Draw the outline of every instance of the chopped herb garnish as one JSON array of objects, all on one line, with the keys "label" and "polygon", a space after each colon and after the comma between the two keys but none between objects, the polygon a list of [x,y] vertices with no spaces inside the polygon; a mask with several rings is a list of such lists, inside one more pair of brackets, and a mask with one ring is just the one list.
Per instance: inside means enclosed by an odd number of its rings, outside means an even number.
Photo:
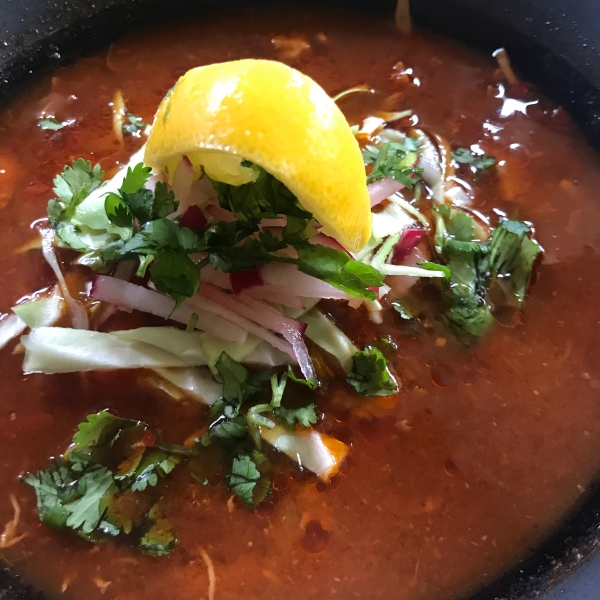
[{"label": "chopped herb garnish", "polygon": [[145,129],[146,125],[141,117],[137,115],[128,112],[125,116],[125,122],[123,125],[123,129],[124,133],[131,135],[139,135],[139,132]]},{"label": "chopped herb garnish", "polygon": [[348,382],[360,395],[369,396],[389,396],[398,392],[398,384],[388,368],[388,362],[380,350],[373,345],[364,347],[365,349],[354,354],[353,359],[353,366],[348,378]]},{"label": "chopped herb garnish", "polygon": [[51,117],[49,118],[43,118],[38,121],[38,126],[43,129],[48,130],[59,130],[67,126],[67,124],[62,122],[55,117]]},{"label": "chopped herb garnish", "polygon": [[408,137],[402,142],[385,142],[380,148],[372,145],[367,145],[363,151],[363,159],[366,165],[372,165],[372,169],[367,178],[367,182],[371,183],[383,178],[391,178],[405,185],[409,190],[419,181],[421,170],[414,167],[418,160],[420,144],[417,137]]},{"label": "chopped herb garnish", "polygon": [[270,494],[272,486],[272,468],[266,456],[260,452],[255,450],[250,454],[241,454],[233,460],[230,474],[227,477],[227,483],[230,488],[249,508],[253,508]]},{"label": "chopped herb garnish", "polygon": [[485,171],[496,165],[496,158],[480,152],[474,152],[465,148],[459,148],[452,152],[452,156],[455,161],[461,164],[465,164],[471,167],[474,172],[479,171]]},{"label": "chopped herb garnish", "polygon": [[273,410],[273,413],[278,422],[289,427],[294,427],[297,423],[303,427],[310,427],[318,422],[318,417],[316,411],[316,406],[315,403],[295,408],[290,408],[283,406],[278,407]]},{"label": "chopped herb garnish", "polygon": [[[87,420],[79,425],[72,444],[64,456],[52,461],[47,470],[26,474],[22,480],[33,487],[36,492],[40,520],[47,525],[60,529],[69,529],[91,542],[99,542],[108,537],[123,534],[142,547],[152,546],[149,540],[158,538],[158,531],[170,531],[164,519],[157,520],[157,508],[146,513],[148,502],[151,498],[149,490],[157,485],[159,479],[169,474],[179,462],[179,458],[155,447],[156,437],[145,423],[117,417],[105,410],[88,416]],[[168,543],[159,544],[163,550],[144,548],[150,553],[169,553],[177,542],[170,533]],[[140,500],[133,500],[132,493]]]}]

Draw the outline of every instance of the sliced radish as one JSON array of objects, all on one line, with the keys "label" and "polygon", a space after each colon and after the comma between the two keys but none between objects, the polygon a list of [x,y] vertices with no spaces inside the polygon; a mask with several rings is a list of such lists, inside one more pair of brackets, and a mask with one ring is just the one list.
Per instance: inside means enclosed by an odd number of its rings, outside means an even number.
[{"label": "sliced radish", "polygon": [[426,233],[423,229],[415,228],[409,228],[404,231],[400,239],[393,249],[391,260],[391,264],[396,265],[400,265],[408,256],[411,252],[421,241],[425,237]]},{"label": "sliced radish", "polygon": [[230,211],[227,210],[216,204],[210,204],[206,209],[206,210],[214,220],[218,221],[231,222],[235,221],[236,219],[235,215]]},{"label": "sliced radish", "polygon": [[258,267],[254,266],[251,270],[235,271],[229,275],[233,292],[236,295],[247,289],[264,285],[261,273]]},{"label": "sliced radish", "polygon": [[207,224],[207,220],[203,212],[198,205],[191,205],[185,212],[181,218],[180,223],[181,226],[189,228],[193,230],[199,230],[205,228]]}]

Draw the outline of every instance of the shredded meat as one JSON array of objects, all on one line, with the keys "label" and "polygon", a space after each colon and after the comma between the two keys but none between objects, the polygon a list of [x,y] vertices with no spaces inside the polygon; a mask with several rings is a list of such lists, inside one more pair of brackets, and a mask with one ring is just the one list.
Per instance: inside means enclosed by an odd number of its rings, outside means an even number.
[{"label": "shredded meat", "polygon": [[5,526],[4,531],[0,537],[0,549],[10,548],[27,536],[27,532],[17,536],[17,530],[20,518],[21,510],[20,506],[16,497],[14,494],[10,494],[9,498],[13,507],[14,514],[12,519]]}]

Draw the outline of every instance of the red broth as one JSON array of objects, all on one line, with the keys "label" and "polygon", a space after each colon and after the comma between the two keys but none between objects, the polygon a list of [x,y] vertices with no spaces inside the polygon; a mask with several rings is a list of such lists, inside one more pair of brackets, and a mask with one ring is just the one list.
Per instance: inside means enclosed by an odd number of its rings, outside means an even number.
[{"label": "red broth", "polygon": [[[210,585],[205,557],[215,566],[216,598],[311,599],[330,597],[409,600],[441,600],[465,594],[498,576],[553,531],[584,494],[600,467],[600,349],[599,334],[600,164],[563,112],[532,92],[537,103],[502,117],[509,107],[493,94],[498,77],[493,59],[431,34],[400,35],[389,23],[328,13],[226,16],[152,31],[121,40],[100,56],[82,59],[35,84],[0,116],[0,223],[3,227],[0,266],[0,310],[6,312],[22,296],[54,283],[39,251],[14,252],[35,236],[29,223],[44,216],[54,177],[66,163],[80,156],[100,164],[109,174],[138,148],[142,139],[126,138],[123,147],[113,137],[110,105],[115,91],[121,88],[129,110],[150,123],[158,103],[177,78],[192,66],[245,57],[280,59],[304,71],[332,94],[365,82],[379,91],[375,94],[358,94],[339,103],[353,124],[388,102],[388,110],[414,109],[421,125],[459,147],[477,143],[499,163],[474,189],[474,208],[489,216],[494,209],[533,223],[546,254],[523,314],[501,320],[475,348],[465,348],[433,324],[415,336],[389,311],[380,326],[332,303],[327,308],[359,345],[389,335],[398,346],[392,362],[404,386],[392,399],[357,399],[344,384],[330,385],[319,393],[318,404],[327,416],[318,427],[352,446],[341,473],[328,486],[279,457],[274,494],[253,513],[235,501],[218,476],[201,485],[181,469],[163,483],[164,508],[180,538],[178,548],[170,557],[148,558],[128,546],[111,542],[97,546],[39,524],[33,490],[18,482],[19,474],[46,467],[48,458],[65,450],[78,423],[89,413],[108,407],[119,415],[146,420],[169,442],[179,443],[206,421],[204,407],[175,400],[142,384],[142,372],[112,374],[22,375],[22,354],[13,354],[14,342],[2,351],[0,387],[0,522],[12,519],[11,493],[23,509],[18,530],[27,536],[1,554],[13,567],[53,597],[121,600],[206,599]],[[35,124],[42,110],[75,123],[59,131],[44,131]],[[421,86],[407,86],[392,77],[398,60],[413,71]],[[311,46],[294,56],[294,47],[275,41],[281,36],[300,36]],[[119,326],[138,326],[151,321],[141,314],[121,315]]]}]

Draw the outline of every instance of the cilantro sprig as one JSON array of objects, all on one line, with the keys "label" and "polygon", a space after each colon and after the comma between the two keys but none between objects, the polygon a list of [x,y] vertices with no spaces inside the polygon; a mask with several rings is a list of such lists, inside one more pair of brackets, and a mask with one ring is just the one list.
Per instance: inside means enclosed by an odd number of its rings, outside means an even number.
[{"label": "cilantro sprig", "polygon": [[475,152],[466,148],[459,148],[452,152],[452,157],[457,163],[467,165],[471,168],[473,172],[484,172],[495,166],[496,162],[495,157],[487,155],[482,152]]},{"label": "cilantro sprig", "polygon": [[436,226],[435,245],[438,255],[450,272],[450,280],[441,282],[447,309],[442,316],[445,323],[458,337],[467,338],[479,337],[485,334],[494,323],[489,293],[496,287],[502,292],[500,303],[521,308],[527,291],[534,263],[542,251],[541,247],[532,237],[531,227],[522,222],[503,219],[495,229],[488,243],[475,240],[476,225],[473,217],[464,211],[453,207],[440,205],[434,207]]},{"label": "cilantro sprig", "polygon": [[[158,483],[159,479],[167,476],[179,462],[179,458],[155,447],[156,438],[146,423],[117,417],[106,410],[88,417],[79,427],[67,452],[59,458],[51,462],[48,469],[26,474],[22,480],[35,489],[40,520],[47,525],[59,529],[69,529],[88,541],[99,542],[107,538],[118,536],[126,538],[145,552],[154,555],[168,554],[176,546],[176,539],[166,521],[159,517],[158,498],[152,490]],[[139,500],[129,501],[133,493]]]},{"label": "cilantro sprig", "polygon": [[[354,261],[347,253],[307,241],[316,233],[312,215],[302,207],[290,190],[264,170],[252,165],[257,173],[256,181],[238,187],[212,180],[222,208],[231,212],[236,219],[230,222],[216,222],[198,231],[182,226],[178,218],[172,218],[179,206],[173,193],[164,182],[158,182],[152,191],[146,187],[151,171],[141,163],[128,170],[120,188],[102,197],[102,207],[89,194],[98,188],[103,177],[100,168],[80,159],[55,179],[57,198],[49,202],[48,209],[49,217],[61,244],[86,254],[84,263],[101,270],[118,261],[139,260],[138,275],[144,276],[147,270],[156,289],[170,295],[179,303],[195,294],[200,287],[200,268],[208,263],[227,273],[259,267],[269,262],[285,262],[295,264],[299,270],[323,280],[355,297],[373,300],[377,295],[370,289],[382,285],[382,276],[371,266]],[[279,239],[269,229],[261,230],[261,220],[286,217],[287,223]],[[78,207],[87,200],[84,223],[76,213]],[[97,212],[93,221],[95,228],[104,219],[102,231],[91,227],[89,212]],[[189,256],[200,254],[206,256],[202,262],[196,264]],[[290,247],[297,251],[297,259],[282,251]]]},{"label": "cilantro sprig", "polygon": [[403,142],[386,142],[379,147],[368,144],[362,152],[365,165],[372,165],[372,169],[367,178],[367,184],[385,178],[391,178],[403,184],[410,190],[420,180],[421,169],[414,168],[419,156],[420,143],[417,137],[407,137]]},{"label": "cilantro sprig", "polygon": [[388,366],[388,361],[380,350],[374,345],[369,345],[364,348],[365,349],[354,354],[353,359],[353,366],[351,371],[348,376],[348,382],[360,395],[367,396],[390,396],[398,392],[398,385]]}]

